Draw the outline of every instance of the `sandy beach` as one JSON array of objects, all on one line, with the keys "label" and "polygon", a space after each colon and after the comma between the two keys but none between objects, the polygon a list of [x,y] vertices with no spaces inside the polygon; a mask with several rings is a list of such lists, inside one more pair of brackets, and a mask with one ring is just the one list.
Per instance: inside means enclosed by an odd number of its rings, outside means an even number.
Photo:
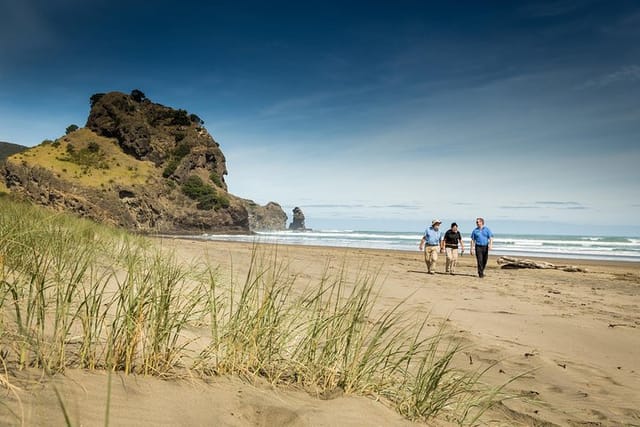
[{"label": "sandy beach", "polygon": [[[433,325],[443,322],[464,349],[454,363],[465,370],[492,366],[482,380],[497,386],[516,376],[522,376],[507,386],[506,391],[526,398],[509,399],[483,416],[482,425],[603,425],[640,425],[640,266],[636,263],[565,260],[548,260],[556,264],[570,264],[585,268],[588,272],[569,272],[557,270],[503,270],[496,264],[496,256],[491,256],[485,279],[475,276],[475,259],[467,254],[460,258],[456,275],[444,274],[444,255],[438,260],[437,275],[427,275],[421,251],[412,252],[297,246],[261,246],[257,250],[271,253],[277,249],[277,257],[295,278],[295,286],[303,287],[318,281],[326,270],[337,271],[344,264],[350,272],[365,271],[376,273],[380,292],[377,309],[384,310],[401,303],[402,311],[430,314]],[[319,398],[298,390],[276,388],[265,383],[249,384],[237,378],[216,377],[208,383],[198,379],[165,381],[151,377],[112,375],[110,425],[328,426],[393,425],[414,425],[385,405],[367,397],[338,394]],[[108,381],[107,373],[67,370],[64,376],[57,376],[55,383],[68,403],[69,415],[74,425],[103,425]],[[156,244],[175,251],[178,258],[187,261],[200,260],[219,266],[219,274],[226,279],[241,278],[249,267],[252,245],[246,243],[218,242],[164,238],[155,240]],[[36,382],[25,372],[20,393],[26,425],[58,425],[65,422],[51,384]]]}]

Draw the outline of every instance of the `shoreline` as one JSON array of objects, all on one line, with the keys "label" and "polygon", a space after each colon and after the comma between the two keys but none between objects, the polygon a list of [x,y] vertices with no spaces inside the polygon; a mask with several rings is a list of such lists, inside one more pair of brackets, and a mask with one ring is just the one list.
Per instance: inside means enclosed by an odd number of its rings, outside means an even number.
[{"label": "shoreline", "polygon": [[[198,236],[162,235],[164,236],[147,236],[153,239],[172,239],[197,242],[237,245],[252,245],[294,248],[311,248],[317,250],[332,250],[371,251],[374,253],[384,253],[389,252],[395,254],[421,254],[416,245],[416,250],[372,248],[307,244],[289,243],[275,243],[260,241],[240,241],[216,239],[209,239]],[[501,256],[507,256],[522,259],[530,259],[536,261],[546,262],[557,265],[572,265],[590,267],[603,266],[627,268],[637,268],[640,272],[640,261],[624,259],[615,260],[607,259],[582,258],[560,257],[553,257],[540,255],[522,256],[516,253],[502,253],[498,255],[493,251],[489,253],[489,262],[496,259]],[[466,248],[464,255],[459,257],[459,259],[474,259]],[[443,258],[445,254],[441,254]]]}]

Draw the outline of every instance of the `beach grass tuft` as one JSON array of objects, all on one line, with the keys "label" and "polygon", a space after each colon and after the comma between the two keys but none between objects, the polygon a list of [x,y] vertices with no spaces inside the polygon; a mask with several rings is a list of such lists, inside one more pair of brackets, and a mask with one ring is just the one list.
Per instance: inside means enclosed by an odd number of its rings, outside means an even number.
[{"label": "beach grass tuft", "polygon": [[98,369],[172,378],[188,375],[237,375],[249,380],[259,377],[277,385],[294,385],[319,396],[334,392],[371,396],[385,401],[409,419],[422,420],[443,417],[462,425],[475,423],[480,415],[503,397],[502,389],[482,385],[484,371],[462,372],[451,363],[461,350],[444,327],[428,332],[428,316],[418,320],[407,315],[402,302],[387,310],[378,308],[379,273],[362,264],[352,270],[346,262],[334,269],[328,262],[321,279],[303,285],[279,257],[277,248],[254,246],[246,277],[223,279],[218,267],[202,262],[179,262],[174,254],[139,236],[11,200],[4,200],[0,207],[0,368],[0,387],[12,389],[10,370],[37,368],[51,376],[70,368]]}]

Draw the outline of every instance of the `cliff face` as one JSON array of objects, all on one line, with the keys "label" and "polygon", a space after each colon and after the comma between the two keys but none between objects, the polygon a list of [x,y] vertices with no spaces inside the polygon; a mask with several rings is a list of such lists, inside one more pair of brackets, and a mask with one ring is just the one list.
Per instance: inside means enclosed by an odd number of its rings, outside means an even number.
[{"label": "cliff face", "polygon": [[195,115],[151,102],[138,90],[128,94],[116,92],[91,96],[91,109],[85,128],[77,129],[54,141],[47,141],[38,146],[8,158],[2,172],[6,185],[10,191],[34,202],[59,210],[66,210],[101,222],[113,224],[137,231],[164,233],[248,233],[251,229],[249,210],[269,211],[268,215],[280,216],[276,209],[258,206],[251,201],[239,198],[229,193],[224,178],[227,173],[225,158],[218,144],[206,130],[201,119]]}]

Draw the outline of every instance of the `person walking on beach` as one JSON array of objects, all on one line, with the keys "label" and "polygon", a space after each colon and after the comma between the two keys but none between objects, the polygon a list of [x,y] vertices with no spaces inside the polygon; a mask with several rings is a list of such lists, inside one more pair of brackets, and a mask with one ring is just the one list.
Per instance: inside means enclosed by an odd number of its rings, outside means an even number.
[{"label": "person walking on beach", "polygon": [[464,251],[464,244],[460,232],[459,232],[457,223],[453,222],[450,229],[445,232],[442,244],[445,248],[446,258],[445,271],[452,275],[455,274],[455,269],[457,262],[459,244],[462,254]]},{"label": "person walking on beach", "polygon": [[484,276],[484,271],[487,264],[489,251],[492,249],[493,237],[492,231],[487,227],[485,225],[484,219],[480,217],[476,219],[476,227],[471,234],[471,254],[475,254],[477,262],[478,276],[482,279]]},{"label": "person walking on beach", "polygon": [[425,262],[427,266],[428,274],[435,274],[435,267],[439,251],[441,250],[441,242],[443,238],[443,234],[439,229],[441,222],[439,219],[434,219],[431,226],[425,230],[425,232],[420,242],[419,248],[422,252],[424,248]]}]

